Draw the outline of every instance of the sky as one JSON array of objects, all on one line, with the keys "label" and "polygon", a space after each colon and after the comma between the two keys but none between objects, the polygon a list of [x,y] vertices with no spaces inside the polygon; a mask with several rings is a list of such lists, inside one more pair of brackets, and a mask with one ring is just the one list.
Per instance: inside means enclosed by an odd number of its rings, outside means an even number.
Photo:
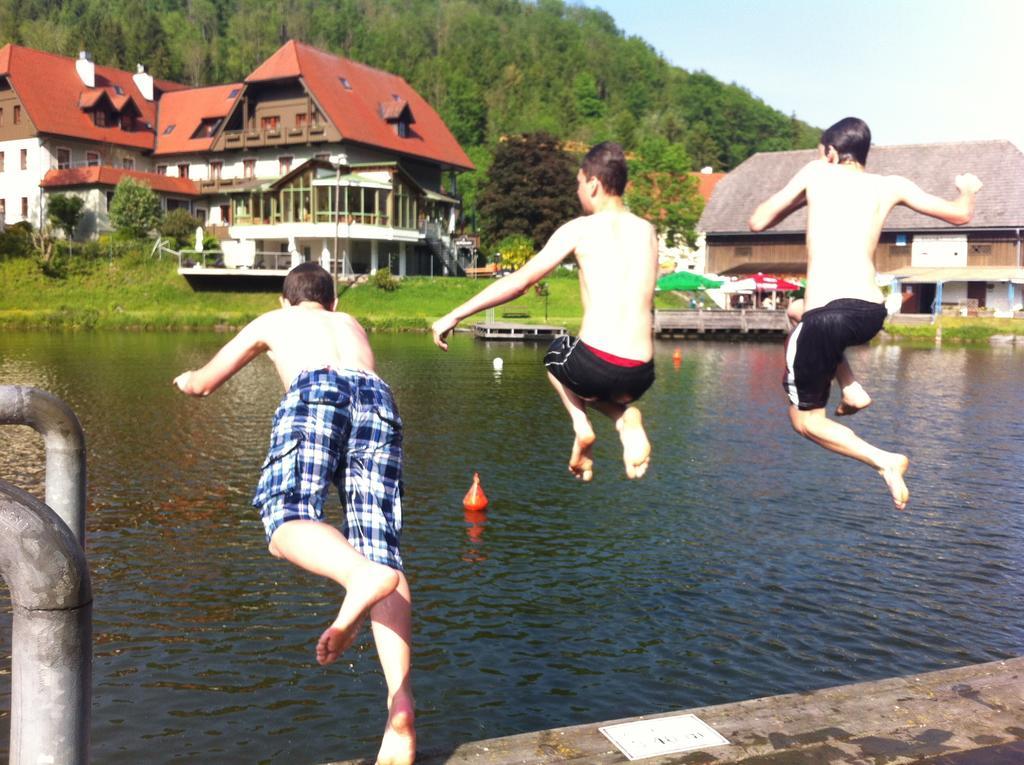
[{"label": "sky", "polygon": [[875,145],[1009,139],[1024,147],[1024,0],[692,0],[583,0],[577,3],[608,12],[625,35],[641,37],[670,63],[690,71],[702,70],[724,82],[736,83],[772,107],[823,129],[845,116],[857,116],[869,123]]}]

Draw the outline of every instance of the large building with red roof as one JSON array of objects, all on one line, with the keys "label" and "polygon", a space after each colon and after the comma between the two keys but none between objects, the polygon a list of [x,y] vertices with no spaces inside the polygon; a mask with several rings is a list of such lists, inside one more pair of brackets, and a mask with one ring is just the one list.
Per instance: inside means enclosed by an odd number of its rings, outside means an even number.
[{"label": "large building with red roof", "polygon": [[7,223],[44,220],[48,193],[74,193],[86,198],[86,215],[78,235],[87,236],[109,230],[108,207],[118,181],[127,176],[153,187],[164,209],[185,208],[225,241],[224,252],[241,253],[241,265],[280,271],[300,259],[318,259],[339,273],[363,273],[388,264],[398,273],[444,272],[460,268],[451,239],[459,210],[454,178],[474,165],[434,109],[401,77],[330,54],[299,42],[288,41],[241,82],[195,89],[154,79],[140,66],[135,74],[94,64],[83,52],[77,60],[10,44],[0,48],[0,218]]}]

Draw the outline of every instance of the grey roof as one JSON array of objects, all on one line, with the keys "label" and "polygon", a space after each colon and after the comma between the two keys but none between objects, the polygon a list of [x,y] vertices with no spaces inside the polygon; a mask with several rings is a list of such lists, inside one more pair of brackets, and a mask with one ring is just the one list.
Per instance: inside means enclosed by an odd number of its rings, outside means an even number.
[{"label": "grey roof", "polygon": [[[867,171],[885,175],[902,175],[912,180],[926,191],[947,198],[956,197],[955,176],[967,172],[977,175],[984,184],[977,198],[974,220],[959,228],[900,206],[891,212],[883,229],[890,232],[945,229],[1024,228],[1024,155],[1011,141],[988,141],[872,147],[867,164]],[[747,221],[756,206],[782,187],[805,164],[817,156],[817,150],[794,151],[756,154],[746,160],[719,182],[701,217],[697,228],[710,234],[749,232]],[[806,224],[806,209],[800,209],[768,232],[789,233],[803,232]]]}]

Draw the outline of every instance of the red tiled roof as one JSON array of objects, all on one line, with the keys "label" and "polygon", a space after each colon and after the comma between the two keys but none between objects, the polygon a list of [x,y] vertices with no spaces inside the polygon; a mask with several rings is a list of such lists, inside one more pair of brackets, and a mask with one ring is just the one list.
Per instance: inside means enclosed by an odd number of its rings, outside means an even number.
[{"label": "red tiled roof", "polygon": [[192,137],[204,119],[224,118],[228,115],[244,89],[241,82],[163,94],[160,100],[157,128],[155,155],[163,155],[206,151],[212,143],[214,136]]},{"label": "red tiled roof", "polygon": [[86,167],[49,170],[39,186],[48,189],[83,186],[116,186],[123,178],[128,177],[151,187],[154,191],[158,192],[188,196],[200,196],[198,184],[188,179],[107,166],[90,166]]},{"label": "red tiled roof", "polygon": [[705,202],[709,201],[714,190],[717,185],[727,174],[723,172],[713,173],[692,172],[690,175],[698,179],[698,190]]},{"label": "red tiled roof", "polygon": [[[145,149],[153,148],[154,135],[143,125],[156,123],[156,104],[144,99],[135,84],[130,73],[109,67],[95,65],[95,88],[87,88],[78,76],[74,59],[7,43],[0,51],[0,75],[7,76],[37,131],[46,133]],[[124,131],[119,127],[97,127],[81,106],[94,105],[105,93],[115,107],[122,108],[130,97],[140,112],[140,130]],[[182,89],[186,86],[164,81],[154,81],[154,88],[165,91]],[[117,93],[117,87],[121,88],[125,99],[113,100],[122,95]]]},{"label": "red tiled roof", "polygon": [[[286,43],[246,78],[246,83],[252,83],[301,77],[312,95],[345,140],[384,148],[398,153],[425,158],[460,168],[473,169],[473,164],[434,109],[402,78],[396,75],[327,53],[293,40]],[[394,127],[382,118],[378,107],[382,102],[395,100],[394,95],[406,102],[415,124],[407,137],[399,137]]]}]

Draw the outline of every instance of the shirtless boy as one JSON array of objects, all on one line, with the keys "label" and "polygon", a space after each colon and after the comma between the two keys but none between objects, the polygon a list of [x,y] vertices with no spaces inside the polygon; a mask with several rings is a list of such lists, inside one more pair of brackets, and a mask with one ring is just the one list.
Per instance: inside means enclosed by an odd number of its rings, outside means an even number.
[{"label": "shirtless boy", "polygon": [[657,274],[657,243],[653,225],[627,211],[622,198],[628,177],[624,153],[619,145],[607,141],[592,148],[585,157],[577,176],[577,195],[585,215],[563,224],[539,252],[517,271],[497,281],[433,324],[434,343],[447,351],[446,337],[462,319],[520,296],[571,254],[577,261],[584,314],[579,336],[556,338],[545,358],[548,375],[570,416],[575,436],[568,468],[580,481],[592,480],[594,431],[586,410],[589,405],[612,419],[622,442],[625,471],[629,478],[641,478],[649,466],[650,448],[639,409],[632,405],[654,382],[652,326],[653,293]]},{"label": "shirtless boy", "polygon": [[[388,692],[388,720],[377,761],[378,765],[409,765],[415,757],[414,706],[409,676],[411,636],[411,597],[398,546],[401,526],[402,423],[388,385],[375,374],[375,359],[363,328],[349,315],[337,312],[333,277],[316,263],[304,263],[290,271],[284,282],[281,308],[264,314],[249,323],[202,368],[181,373],[173,382],[183,393],[206,397],[257,356],[267,351],[287,391],[274,417],[269,451],[253,501],[263,520],[271,554],[340,584],[346,593],[336,619],[321,635],[316,647],[317,662],[329,665],[353,642],[368,610]],[[323,520],[323,504],[333,483],[345,502],[345,534]]]},{"label": "shirtless boy", "polygon": [[[808,254],[807,286],[802,316],[787,342],[785,387],[790,399],[790,420],[795,431],[826,448],[870,465],[883,477],[897,509],[905,508],[910,495],[903,479],[909,464],[906,455],[884,451],[862,440],[848,428],[827,418],[825,411],[831,383],[847,347],[866,343],[881,329],[886,316],[882,293],[876,284],[873,257],[885,218],[896,204],[959,226],[970,221],[981,182],[971,174],[958,175],[954,181],[960,196],[950,201],[925,192],[910,180],[899,176],[884,176],[866,172],[865,165],[871,141],[870,129],[862,120],[848,116],[822,133],[818,158],[805,166],[781,189],[756,208],[748,223],[751,231],[764,231],[806,204],[808,208],[806,239]],[[866,396],[844,394],[840,414],[851,414],[871,402]],[[854,379],[847,365],[839,381],[845,386]]]}]

